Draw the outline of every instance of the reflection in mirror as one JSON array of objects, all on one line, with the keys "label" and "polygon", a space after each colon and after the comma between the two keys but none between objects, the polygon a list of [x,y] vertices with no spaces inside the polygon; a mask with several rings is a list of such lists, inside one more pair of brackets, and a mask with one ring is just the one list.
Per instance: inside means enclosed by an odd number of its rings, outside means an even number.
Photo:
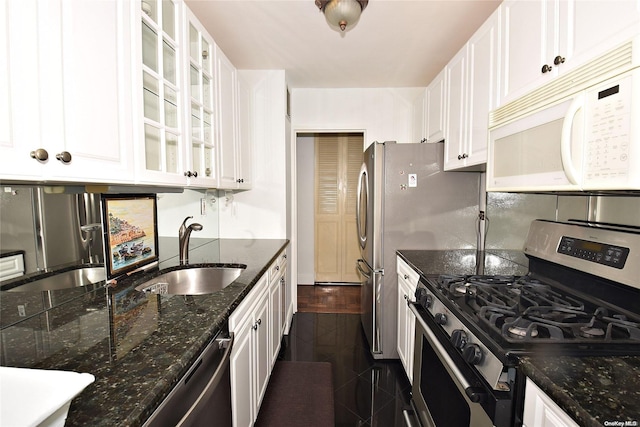
[{"label": "reflection in mirror", "polygon": [[100,195],[81,192],[73,192],[71,188],[55,187],[3,186],[0,195],[0,256],[18,251],[24,254],[24,274],[50,270],[62,266],[87,263],[102,264],[104,260],[102,245],[102,231],[100,211]]}]

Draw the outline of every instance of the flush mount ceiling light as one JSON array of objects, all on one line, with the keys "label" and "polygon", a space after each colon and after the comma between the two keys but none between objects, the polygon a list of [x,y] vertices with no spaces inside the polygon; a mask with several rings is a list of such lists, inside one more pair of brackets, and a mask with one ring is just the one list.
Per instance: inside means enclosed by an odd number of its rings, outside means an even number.
[{"label": "flush mount ceiling light", "polygon": [[368,3],[368,0],[315,0],[316,6],[323,12],[328,23],[334,27],[339,27],[343,32],[348,25],[353,26],[358,20],[362,12],[366,7]]}]

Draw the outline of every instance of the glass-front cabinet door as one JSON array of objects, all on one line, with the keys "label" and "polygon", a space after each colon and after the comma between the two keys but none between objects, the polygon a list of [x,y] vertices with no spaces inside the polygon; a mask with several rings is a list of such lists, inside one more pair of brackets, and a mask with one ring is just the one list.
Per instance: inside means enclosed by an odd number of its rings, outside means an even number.
[{"label": "glass-front cabinet door", "polygon": [[188,127],[190,131],[187,158],[188,169],[186,173],[190,180],[191,185],[210,187],[217,186],[216,127],[214,120],[214,65],[214,42],[194,15],[187,8],[189,68],[188,75],[189,109],[190,113]]},{"label": "glass-front cabinet door", "polygon": [[139,161],[139,180],[143,182],[177,184],[184,185],[187,181],[184,154],[184,119],[182,61],[181,33],[183,26],[182,14],[185,6],[180,0],[140,0],[141,35],[141,81],[143,120],[141,133],[143,151]]}]

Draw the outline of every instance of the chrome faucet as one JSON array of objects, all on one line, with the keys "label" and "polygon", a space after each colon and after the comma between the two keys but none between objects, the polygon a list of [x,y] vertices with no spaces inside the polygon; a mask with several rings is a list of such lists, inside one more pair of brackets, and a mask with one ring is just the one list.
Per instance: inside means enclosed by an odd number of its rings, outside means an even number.
[{"label": "chrome faucet", "polygon": [[192,216],[187,216],[179,229],[179,253],[180,265],[185,265],[189,263],[188,258],[188,249],[189,245],[190,235],[192,231],[198,231],[202,230],[203,226],[198,223],[193,223],[186,227],[187,220],[192,219]]}]

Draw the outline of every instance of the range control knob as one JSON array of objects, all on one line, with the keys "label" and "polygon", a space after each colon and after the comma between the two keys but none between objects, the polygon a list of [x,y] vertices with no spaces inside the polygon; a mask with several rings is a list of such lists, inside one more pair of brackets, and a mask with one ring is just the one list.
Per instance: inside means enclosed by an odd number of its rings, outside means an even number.
[{"label": "range control knob", "polygon": [[457,329],[452,332],[450,340],[451,342],[456,348],[461,350],[466,346],[468,338],[466,332],[461,329]]},{"label": "range control knob", "polygon": [[447,317],[445,313],[436,313],[434,317],[435,322],[440,325],[445,325],[447,322]]},{"label": "range control knob", "polygon": [[467,362],[473,365],[477,365],[481,362],[483,358],[483,354],[481,348],[476,344],[467,344],[462,351],[463,359]]}]

